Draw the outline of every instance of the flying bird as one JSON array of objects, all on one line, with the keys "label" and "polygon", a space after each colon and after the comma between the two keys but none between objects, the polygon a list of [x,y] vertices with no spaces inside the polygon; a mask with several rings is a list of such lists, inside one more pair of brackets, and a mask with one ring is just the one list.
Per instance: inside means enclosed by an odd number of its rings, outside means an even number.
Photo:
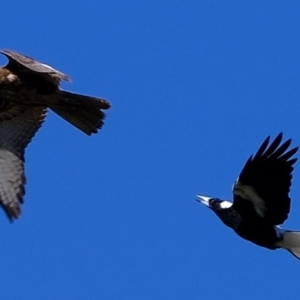
[{"label": "flying bird", "polygon": [[25,55],[9,50],[2,50],[1,53],[5,55],[9,60],[7,65],[0,68],[0,203],[10,220],[17,219],[21,212],[20,206],[23,201],[23,197],[25,193],[24,156],[25,149],[46,118],[47,109],[49,108],[64,119],[86,134],[90,135],[97,132],[102,126],[105,115],[103,111],[110,108],[110,103],[103,99],[77,94],[59,89],[59,84],[61,80],[70,81],[70,78],[65,74],[55,69],[50,66],[39,62]]},{"label": "flying bird", "polygon": [[285,230],[279,227],[287,218],[290,211],[290,205],[291,201],[289,194],[292,178],[293,166],[297,160],[293,155],[298,151],[298,147],[288,150],[291,144],[291,139],[282,143],[283,136],[281,132],[269,146],[270,137],[266,138],[255,155],[249,157],[238,178],[233,187],[233,202],[223,200],[204,196],[197,196],[197,200],[214,211],[224,224],[231,228],[241,237],[259,246],[274,250],[280,248],[286,249],[300,260],[300,231]]}]

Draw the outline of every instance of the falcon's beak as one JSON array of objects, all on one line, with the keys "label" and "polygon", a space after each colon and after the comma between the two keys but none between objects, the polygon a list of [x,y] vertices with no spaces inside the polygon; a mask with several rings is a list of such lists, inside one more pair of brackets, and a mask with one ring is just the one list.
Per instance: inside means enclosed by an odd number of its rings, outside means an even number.
[{"label": "falcon's beak", "polygon": [[207,206],[208,207],[210,207],[210,203],[209,202],[211,201],[208,201],[212,198],[209,197],[197,195],[196,198],[197,201]]}]

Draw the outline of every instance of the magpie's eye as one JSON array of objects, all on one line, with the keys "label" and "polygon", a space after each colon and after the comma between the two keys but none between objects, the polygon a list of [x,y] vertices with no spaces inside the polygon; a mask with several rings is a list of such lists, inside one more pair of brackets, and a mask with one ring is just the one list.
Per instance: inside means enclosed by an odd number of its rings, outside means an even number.
[{"label": "magpie's eye", "polygon": [[218,211],[222,210],[221,203],[223,202],[218,199],[211,199],[210,202],[210,206],[214,211]]},{"label": "magpie's eye", "polygon": [[211,199],[210,202],[210,206],[213,208],[218,208],[219,206],[219,201],[215,200],[216,199]]}]

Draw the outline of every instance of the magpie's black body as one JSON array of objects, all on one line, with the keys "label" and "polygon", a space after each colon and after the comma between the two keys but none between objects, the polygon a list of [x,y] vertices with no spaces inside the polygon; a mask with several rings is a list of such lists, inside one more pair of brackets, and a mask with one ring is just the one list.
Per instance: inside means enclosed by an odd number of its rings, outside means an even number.
[{"label": "magpie's black body", "polygon": [[250,157],[246,163],[233,187],[234,198],[233,203],[216,198],[212,198],[201,196],[196,196],[199,201],[212,209],[226,225],[233,229],[239,236],[260,246],[270,249],[285,248],[300,260],[300,232],[281,229],[278,225],[282,224],[287,219],[290,209],[290,201],[289,193],[291,184],[293,167],[297,159],[292,157],[298,151],[298,147],[288,150],[292,141],[290,139],[282,143],[282,133],[280,133],[268,147],[270,137],[266,138],[255,155]]}]

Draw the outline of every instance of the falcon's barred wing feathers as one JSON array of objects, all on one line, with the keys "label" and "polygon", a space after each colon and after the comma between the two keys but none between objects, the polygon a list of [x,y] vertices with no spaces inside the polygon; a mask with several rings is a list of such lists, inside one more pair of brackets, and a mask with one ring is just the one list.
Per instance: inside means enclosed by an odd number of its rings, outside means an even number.
[{"label": "falcon's barred wing feathers", "polygon": [[20,205],[23,201],[23,197],[25,193],[24,185],[26,181],[24,173],[24,150],[42,124],[46,115],[46,107],[27,107],[23,113],[11,120],[1,123],[0,130],[0,204],[4,209],[10,219],[12,220],[18,217],[21,212]]}]

